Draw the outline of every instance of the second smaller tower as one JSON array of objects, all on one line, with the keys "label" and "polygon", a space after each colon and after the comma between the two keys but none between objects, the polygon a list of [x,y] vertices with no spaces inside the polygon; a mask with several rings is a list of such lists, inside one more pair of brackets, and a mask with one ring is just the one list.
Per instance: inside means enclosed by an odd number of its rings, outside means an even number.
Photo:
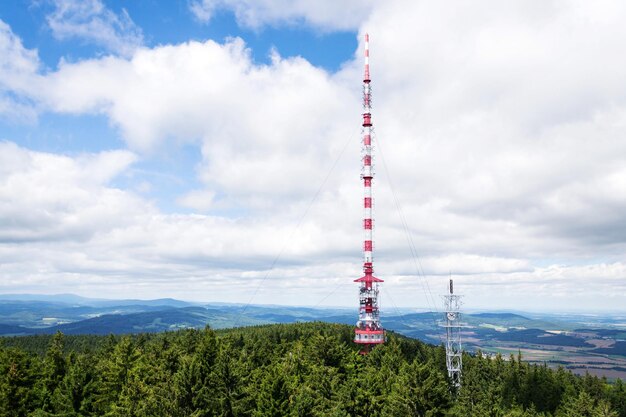
[{"label": "second smaller tower", "polygon": [[460,311],[461,302],[460,300],[461,296],[454,294],[453,279],[449,280],[448,294],[444,296],[445,304],[445,309],[444,326],[446,330],[446,364],[449,377],[455,389],[459,389],[461,385],[462,365],[462,351],[460,335],[460,330],[461,324],[460,320],[461,316]]}]

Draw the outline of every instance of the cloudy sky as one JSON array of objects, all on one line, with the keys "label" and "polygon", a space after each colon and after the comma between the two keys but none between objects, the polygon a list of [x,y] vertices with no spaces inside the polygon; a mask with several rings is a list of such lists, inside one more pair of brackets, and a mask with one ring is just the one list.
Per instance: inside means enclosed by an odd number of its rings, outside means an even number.
[{"label": "cloudy sky", "polygon": [[383,311],[403,307],[439,309],[447,278],[452,275],[468,309],[626,311],[626,3],[618,0],[580,1],[525,0],[521,1],[217,0],[10,0],[0,5],[0,293],[73,293],[89,297],[134,298],[172,297],[190,300],[321,306],[355,306],[361,258],[360,106],[363,34],[370,33],[375,129],[375,274],[386,280],[381,295]]}]

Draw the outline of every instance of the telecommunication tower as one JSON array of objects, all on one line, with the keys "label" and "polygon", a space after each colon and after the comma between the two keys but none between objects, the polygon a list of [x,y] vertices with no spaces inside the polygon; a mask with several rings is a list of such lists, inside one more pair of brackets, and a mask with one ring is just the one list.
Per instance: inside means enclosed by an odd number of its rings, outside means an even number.
[{"label": "telecommunication tower", "polygon": [[363,345],[362,354],[367,354],[373,345],[385,343],[385,333],[380,321],[378,301],[379,295],[379,285],[383,280],[373,276],[373,242],[372,233],[373,227],[372,204],[372,182],[373,178],[372,155],[372,137],[371,102],[371,82],[369,70],[369,36],[365,33],[365,60],[363,88],[362,154],[363,152],[361,178],[364,185],[364,217],[363,221],[364,235],[364,261],[363,266],[364,276],[354,281],[360,284],[359,291],[359,317],[356,325],[354,342]]},{"label": "telecommunication tower", "polygon": [[444,296],[445,304],[445,319],[444,326],[446,329],[446,363],[449,377],[453,385],[457,390],[461,385],[462,363],[462,355],[460,335],[460,325],[461,327],[460,316],[461,296],[454,294],[453,281],[451,278],[449,282],[448,294]]}]

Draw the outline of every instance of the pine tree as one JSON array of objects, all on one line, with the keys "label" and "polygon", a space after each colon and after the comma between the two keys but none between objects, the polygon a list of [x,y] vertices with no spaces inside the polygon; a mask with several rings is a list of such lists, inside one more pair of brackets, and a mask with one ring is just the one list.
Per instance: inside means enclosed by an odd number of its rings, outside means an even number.
[{"label": "pine tree", "polygon": [[43,365],[43,373],[42,378],[38,381],[41,409],[50,412],[54,411],[52,404],[52,397],[55,391],[63,379],[65,375],[67,367],[67,363],[64,354],[64,335],[60,332],[56,332],[52,338],[45,355]]},{"label": "pine tree", "polygon": [[626,386],[621,379],[617,379],[614,384],[609,391],[609,399],[612,406],[617,412],[619,417],[626,417]]},{"label": "pine tree", "polygon": [[283,372],[275,366],[267,370],[258,388],[258,393],[256,397],[257,406],[253,415],[256,417],[280,417],[289,415],[290,407],[290,395],[285,377]]},{"label": "pine tree", "polygon": [[37,409],[39,405],[38,396],[34,389],[37,373],[32,360],[25,352],[13,348],[0,350],[0,414],[9,417],[25,416],[29,410]]},{"label": "pine tree", "polygon": [[130,371],[135,361],[139,358],[140,353],[129,336],[123,337],[115,344],[111,353],[104,356],[99,362],[97,371],[99,375],[97,387],[97,393],[94,400],[94,406],[98,414],[103,415],[112,411],[118,403],[119,397],[127,383],[129,378]]},{"label": "pine tree", "polygon": [[410,364],[404,363],[382,410],[382,416],[425,416],[434,417],[445,416],[450,406],[451,398],[448,384],[445,377],[438,370],[434,363],[419,364],[415,361]]},{"label": "pine tree", "polygon": [[593,399],[587,392],[581,391],[577,397],[568,397],[557,412],[556,417],[597,417]]},{"label": "pine tree", "polygon": [[77,355],[71,354],[68,361],[67,370],[63,379],[55,390],[51,400],[53,412],[70,415],[73,413],[85,415],[91,415],[94,411],[93,402],[96,391],[96,386],[95,382],[96,376],[92,357],[84,354]]}]

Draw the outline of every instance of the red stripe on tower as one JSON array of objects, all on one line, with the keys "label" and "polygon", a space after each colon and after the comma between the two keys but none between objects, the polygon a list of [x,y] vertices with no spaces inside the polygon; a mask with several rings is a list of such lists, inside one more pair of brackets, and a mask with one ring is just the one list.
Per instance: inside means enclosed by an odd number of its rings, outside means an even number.
[{"label": "red stripe on tower", "polygon": [[369,35],[365,34],[365,60],[363,86],[363,104],[364,110],[362,114],[363,138],[362,178],[364,182],[364,213],[363,226],[365,237],[363,246],[364,258],[363,268],[364,276],[356,280],[360,284],[359,291],[359,317],[355,329],[355,343],[363,345],[361,353],[365,354],[376,344],[385,343],[385,333],[380,321],[378,301],[379,291],[379,283],[384,281],[373,275],[373,239],[372,192],[372,183],[373,177],[371,136],[372,130],[371,105],[371,93],[369,63]]}]

